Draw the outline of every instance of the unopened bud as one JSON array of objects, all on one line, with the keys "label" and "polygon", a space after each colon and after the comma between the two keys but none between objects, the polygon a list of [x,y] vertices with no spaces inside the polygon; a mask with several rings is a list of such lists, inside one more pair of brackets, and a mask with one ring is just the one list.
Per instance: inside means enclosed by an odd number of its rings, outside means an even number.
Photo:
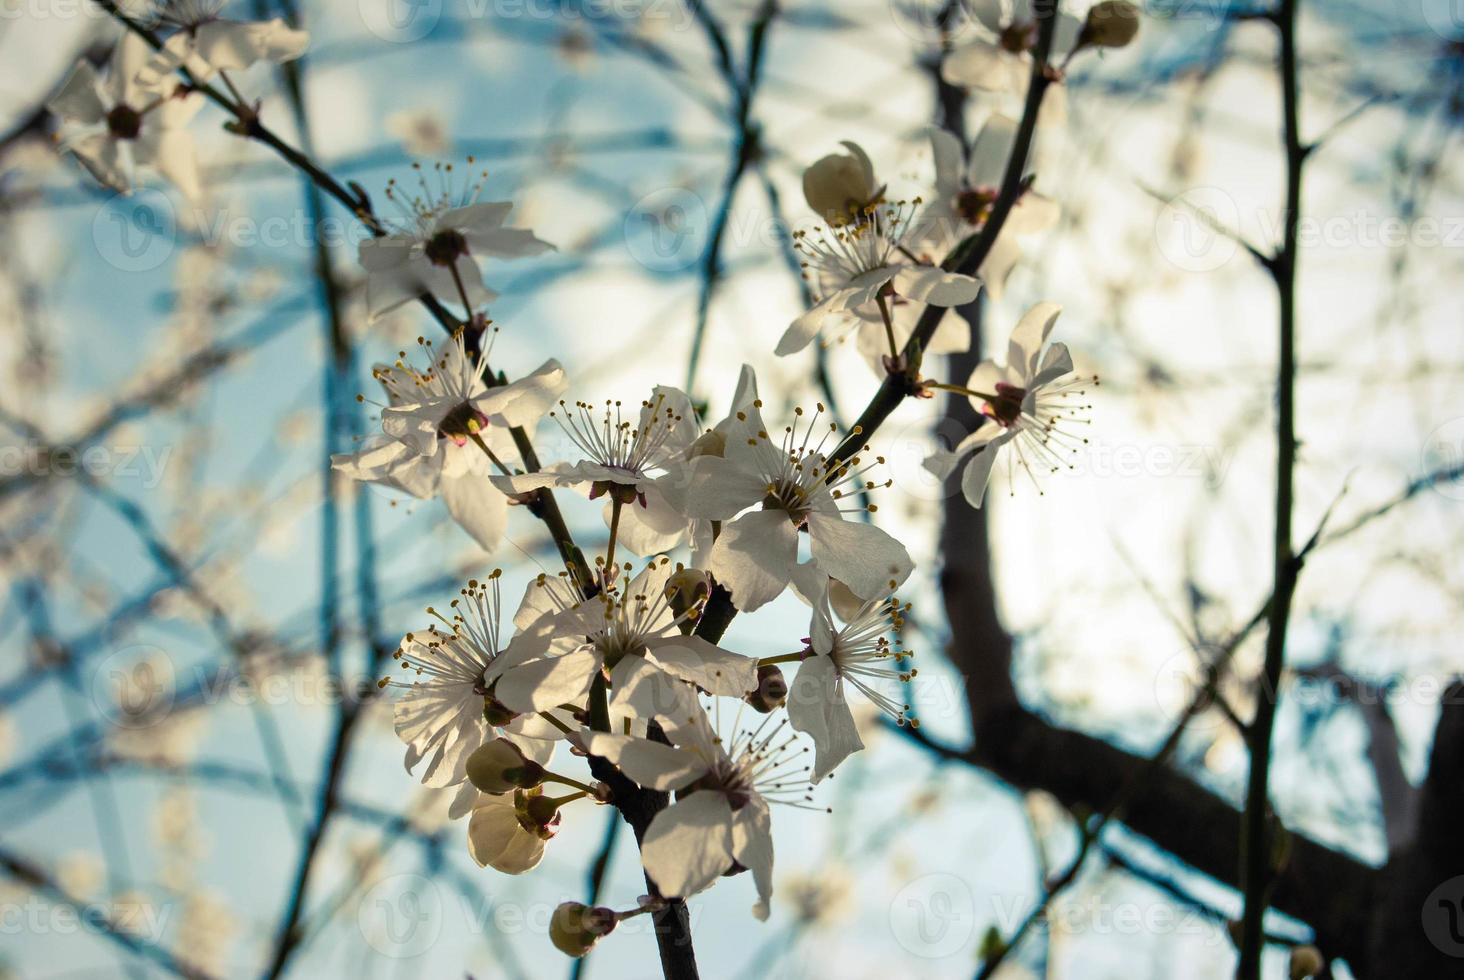
[{"label": "unopened bud", "polygon": [[472,753],[467,759],[466,770],[470,782],[481,791],[493,795],[501,795],[517,789],[535,787],[542,783],[545,775],[543,767],[525,757],[517,745],[507,739],[497,738],[489,741]]},{"label": "unopened bud", "polygon": [[524,809],[526,814],[532,823],[537,827],[546,827],[552,824],[558,814],[558,803],[550,797],[539,795],[528,797],[525,802]]},{"label": "unopened bud", "polygon": [[1291,952],[1290,965],[1290,980],[1307,980],[1320,974],[1324,967],[1324,960],[1318,948],[1311,945],[1293,947]]},{"label": "unopened bud", "polygon": [[857,217],[864,207],[874,202],[881,194],[881,187],[877,184],[872,164],[863,150],[856,143],[845,141],[842,145],[850,152],[843,154],[830,154],[817,161],[806,169],[803,176],[803,187],[806,200],[812,210],[832,223],[844,223]]},{"label": "unopened bud", "polygon": [[1105,0],[1091,7],[1077,42],[1077,48],[1090,47],[1121,48],[1131,43],[1139,32],[1140,16],[1138,6],[1126,0]]},{"label": "unopened bud", "polygon": [[590,907],[578,902],[564,902],[557,907],[551,919],[549,934],[554,946],[571,957],[583,957],[604,936],[612,932],[617,923],[616,913],[611,909],[603,907]]},{"label": "unopened bud", "polygon": [[746,702],[757,711],[765,714],[770,713],[786,703],[788,687],[784,674],[777,664],[764,664],[757,668],[758,687],[744,697]]},{"label": "unopened bud", "polygon": [[525,790],[516,790],[514,797],[515,813],[521,828],[545,841],[551,840],[558,832],[562,819],[558,802],[543,795],[541,787]]},{"label": "unopened bud", "polygon": [[1000,930],[994,925],[988,927],[982,938],[978,951],[978,956],[983,963],[987,963],[995,959],[1005,955],[1007,945]]}]

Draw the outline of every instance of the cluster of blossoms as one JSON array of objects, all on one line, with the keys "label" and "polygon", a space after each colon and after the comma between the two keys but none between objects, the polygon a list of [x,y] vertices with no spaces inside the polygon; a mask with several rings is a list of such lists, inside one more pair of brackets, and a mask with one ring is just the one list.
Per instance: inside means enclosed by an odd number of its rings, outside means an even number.
[{"label": "cluster of blossoms", "polygon": [[219,76],[243,106],[227,72],[245,69],[259,62],[284,62],[301,56],[308,45],[308,33],[291,28],[278,18],[262,22],[233,21],[219,17],[224,0],[158,0],[149,17],[165,35],[154,34],[160,45],[156,49],[136,33],[128,33],[118,42],[103,77],[85,58],[77,64],[47,106],[60,120],[58,139],[62,150],[72,153],[100,183],[122,193],[132,192],[140,169],[151,169],[169,181],[190,201],[201,195],[194,141],[186,126],[204,104],[197,87]]},{"label": "cluster of blossoms", "polygon": [[[480,259],[532,257],[552,247],[528,230],[510,226],[511,202],[479,200],[487,175],[467,168],[417,166],[411,184],[386,187],[398,219],[378,218],[360,201],[374,236],[359,247],[372,319],[417,299],[454,330],[443,344],[425,340],[374,370],[381,431],[332,463],[343,475],[442,503],[484,551],[500,545],[515,506],[567,537],[551,494],[558,489],[602,500],[607,543],[591,564],[569,540],[558,540],[565,570],[529,580],[505,628],[501,570],[468,582],[445,610],[403,638],[397,651],[395,728],[425,786],[452,791],[450,816],[466,816],[469,853],[478,864],[516,875],[537,866],[571,804],[615,805],[626,791],[675,794],[645,827],[640,850],[652,893],[628,911],[566,903],[550,930],[559,948],[580,956],[624,919],[705,890],[725,875],[750,870],[764,918],[772,893],[771,804],[814,807],[813,788],[863,745],[849,699],[864,699],[899,725],[918,724],[905,697],[916,671],[901,638],[909,606],[894,596],[915,568],[905,546],[870,520],[884,464],[858,428],[842,434],[821,405],[769,422],[753,368],[744,366],[724,415],[707,425],[685,391],[657,385],[639,402],[566,400],[571,380],[553,358],[514,381],[488,369],[493,329]],[[868,154],[854,142],[808,167],[802,185],[818,224],[795,237],[816,302],[792,321],[775,349],[780,357],[852,334],[878,373],[901,376],[916,394],[941,389],[969,397],[984,422],[956,447],[925,460],[931,473],[959,479],[967,501],[979,507],[1003,446],[1012,476],[1061,469],[1083,441],[1089,378],[1076,378],[1066,346],[1047,342],[1060,309],[1050,302],[1033,306],[1013,331],[1005,364],[983,361],[962,385],[922,377],[921,355],[969,349],[966,321],[947,314],[929,335],[911,339],[927,307],[954,309],[1001,285],[1021,254],[1021,238],[1053,225],[1058,209],[1023,182],[973,275],[954,270],[951,259],[985,230],[1011,169],[1018,123],[996,112],[968,148],[946,132],[931,134],[935,171],[931,195],[891,200]],[[307,37],[282,24],[222,21],[216,3],[171,0],[159,12],[155,47],[131,33],[119,45],[105,80],[80,64],[51,105],[63,120],[64,144],[106,185],[130,190],[136,167],[152,167],[192,197],[198,181],[185,124],[209,78],[224,80],[243,136],[257,120],[226,72],[301,55]],[[978,15],[996,38],[950,53],[946,78],[969,86],[1026,83],[1033,37],[1030,11],[1008,2]],[[719,645],[728,612],[754,612],[790,590],[810,608],[807,633],[763,657]],[[1102,3],[1066,42],[1071,50],[1127,43],[1113,17],[1129,4]],[[578,457],[541,463],[531,440],[547,417],[563,431]]]},{"label": "cluster of blossoms", "polygon": [[[473,241],[518,242],[523,251],[543,245],[531,233],[501,226],[509,204],[463,204],[425,192],[409,206],[420,219],[394,246],[381,239],[362,247],[362,263],[392,296],[421,293],[463,309],[462,327],[443,346],[419,339],[419,356],[376,367],[382,432],[334,464],[348,475],[444,502],[451,516],[487,550],[499,543],[513,504],[532,510],[555,489],[601,500],[608,541],[592,564],[568,555],[564,572],[528,582],[506,637],[501,634],[501,572],[468,583],[447,613],[402,640],[396,713],[408,765],[430,786],[454,789],[452,815],[468,815],[469,850],[477,863],[516,875],[537,866],[571,803],[614,804],[617,784],[675,796],[646,826],[640,853],[654,891],[628,912],[566,904],[552,929],[559,948],[581,954],[624,918],[700,892],[731,872],[751,871],[763,917],[772,894],[771,804],[814,806],[812,788],[863,746],[850,701],[862,698],[898,724],[917,724],[905,695],[916,668],[900,640],[908,607],[893,595],[914,570],[904,545],[868,520],[883,463],[855,432],[841,433],[822,407],[794,409],[782,426],[767,420],[754,369],[745,365],[724,415],[707,425],[683,390],[657,385],[637,403],[568,401],[566,372],[552,359],[516,382],[489,373],[481,342],[489,334]],[[811,340],[810,321],[838,313],[857,321],[871,304],[888,333],[894,304],[958,304],[974,300],[981,282],[921,260],[921,252],[946,233],[968,190],[942,163],[932,204],[886,206],[866,153],[853,143],[806,172],[807,198],[824,220],[825,238],[802,240],[828,293],[788,331]],[[989,420],[959,446],[926,461],[942,477],[967,464],[962,485],[978,506],[1000,447],[1028,474],[1060,464],[1085,419],[1067,348],[1046,342],[1059,310],[1041,303],[1017,325],[1005,366],[984,362],[963,386],[921,379],[922,386],[965,393]],[[751,613],[791,590],[810,607],[808,633],[769,657],[726,648],[698,630],[709,602]],[[544,463],[522,449],[547,420],[560,427],[577,456]],[[473,239],[455,214],[492,214],[487,239]],[[388,267],[375,257],[389,246],[410,257]]]}]

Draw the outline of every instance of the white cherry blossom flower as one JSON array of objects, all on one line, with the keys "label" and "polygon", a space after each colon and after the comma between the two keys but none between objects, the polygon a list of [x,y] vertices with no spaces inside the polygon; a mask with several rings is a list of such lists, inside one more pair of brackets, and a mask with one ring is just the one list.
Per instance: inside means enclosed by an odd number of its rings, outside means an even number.
[{"label": "white cherry blossom flower", "polygon": [[201,194],[194,139],[185,127],[202,106],[202,97],[194,94],[179,98],[173,96],[174,87],[143,84],[140,77],[154,55],[144,40],[129,32],[118,42],[104,80],[86,60],[79,61],[47,107],[61,119],[61,150],[72,153],[100,183],[126,194],[133,190],[138,169],[148,168],[171,181],[188,200],[197,200]]},{"label": "white cherry blossom flower", "polygon": [[551,464],[537,473],[494,476],[494,483],[506,493],[523,493],[546,487],[588,487],[591,500],[606,495],[605,520],[612,523],[614,501],[623,505],[616,540],[638,555],[648,555],[674,548],[692,534],[691,523],[673,502],[686,482],[689,457],[701,433],[697,415],[687,395],[674,387],[656,386],[650,398],[641,402],[635,422],[626,417],[622,403],[608,400],[601,408],[582,401],[572,406],[562,400],[549,414],[583,455],[579,462]]},{"label": "white cherry blossom flower", "polygon": [[1066,345],[1054,343],[1043,352],[1043,347],[1062,309],[1056,303],[1044,302],[1027,311],[1011,335],[1006,367],[987,359],[977,366],[964,387],[936,385],[965,394],[987,420],[951,451],[938,453],[924,460],[925,469],[944,480],[965,464],[961,485],[967,501],[980,508],[998,451],[1010,443],[1016,460],[1009,469],[1021,468],[1035,483],[1038,471],[1055,472],[1064,467],[1073,468],[1070,459],[1088,439],[1079,433],[1086,424],[1089,405],[1080,400],[1088,385],[1097,383],[1096,377],[1064,379],[1074,370]]},{"label": "white cherry blossom flower", "polygon": [[560,612],[543,617],[516,636],[506,651],[515,665],[491,678],[495,696],[510,709],[524,713],[550,710],[563,704],[583,704],[595,676],[603,671],[609,682],[612,708],[626,716],[646,720],[664,715],[683,703],[682,683],[690,683],[712,694],[740,697],[757,687],[757,660],[721,648],[698,636],[682,633],[682,625],[693,622],[701,609],[699,599],[680,612],[673,608],[671,581],[683,568],[664,557],[657,557],[632,580],[627,574],[609,590]]},{"label": "white cherry blossom flower", "polygon": [[[831,599],[831,580],[821,573],[811,589],[813,610],[808,649],[788,692],[787,709],[791,727],[812,737],[817,754],[811,781],[818,783],[848,756],[864,747],[846,698],[847,688],[853,687],[900,725],[919,723],[909,716],[910,706],[885,689],[914,677],[916,670],[907,663],[914,655],[898,646],[898,635],[909,607],[891,596],[863,603],[839,626]],[[896,633],[896,644],[892,644],[887,634]]]},{"label": "white cherry blossom flower", "polygon": [[[1017,121],[997,113],[988,119],[973,143],[967,160],[961,142],[946,130],[933,129],[930,135],[936,174],[935,195],[921,215],[914,236],[919,248],[937,260],[945,256],[955,245],[983,227],[995,202],[1016,137]],[[995,298],[1000,298],[1006,279],[1022,254],[1021,238],[1051,229],[1058,221],[1060,211],[1056,203],[1029,190],[1018,197],[977,273]]]},{"label": "white cherry blossom flower", "polygon": [[823,407],[806,419],[802,409],[795,409],[795,422],[773,438],[764,423],[754,381],[750,391],[752,399],[736,412],[738,424],[727,434],[725,456],[695,459],[686,501],[688,515],[724,522],[709,557],[709,570],[731,594],[738,610],[751,612],[777,597],[789,583],[798,563],[799,531],[807,531],[813,562],[866,599],[886,594],[909,575],[914,566],[904,546],[877,526],[849,517],[866,509],[846,502],[849,495],[878,486],[867,478],[862,456],[855,455],[845,463],[829,464],[825,454],[836,427],[819,423]]},{"label": "white cherry blossom flower", "polygon": [[[1038,38],[1038,21],[1032,0],[971,0],[967,7],[974,20],[975,38],[951,51],[941,65],[942,78],[949,84],[1019,98],[1025,97],[1032,71],[1032,53]],[[1082,22],[1058,10],[1052,49],[1054,56],[1060,56],[1074,49],[1082,28]],[[1046,94],[1042,121],[1059,121],[1065,114],[1061,87],[1055,87]]]},{"label": "white cherry blossom flower", "polygon": [[536,802],[546,799],[538,788],[499,795],[477,793],[473,798],[467,832],[470,856],[481,867],[491,867],[503,873],[516,875],[525,873],[538,865],[542,859],[547,841],[557,834],[561,815],[555,810],[547,820],[540,819],[542,815]]},{"label": "white cherry blossom flower", "polygon": [[430,183],[420,163],[413,163],[419,186],[417,192],[405,191],[394,180],[387,183],[386,198],[401,211],[402,221],[391,234],[361,242],[358,259],[368,274],[367,289],[368,306],[372,321],[425,293],[451,303],[460,303],[468,313],[477,310],[497,296],[483,284],[478,257],[514,258],[538,255],[553,247],[527,230],[503,226],[513,206],[511,202],[478,202],[487,171],[469,177],[467,187],[458,191],[453,164],[435,164]]},{"label": "white cherry blossom flower", "polygon": [[219,17],[226,0],[163,0],[156,5],[155,16],[163,24],[177,29],[166,40],[157,60],[150,66],[145,76],[148,81],[159,81],[183,67],[199,82],[206,81],[220,71],[243,70],[259,62],[281,63],[299,58],[309,45],[309,32],[292,28],[281,18],[264,21],[236,21]]},{"label": "white cherry blossom flower", "polygon": [[332,466],[353,478],[385,485],[423,499],[441,496],[451,516],[485,549],[495,548],[507,523],[507,499],[488,482],[494,466],[489,454],[499,459],[513,448],[510,428],[533,426],[567,384],[562,367],[551,358],[531,375],[509,384],[491,387],[483,380],[484,360],[474,363],[459,332],[440,353],[430,341],[418,341],[429,359],[425,369],[408,365],[404,351],[393,366],[378,366],[373,373],[386,391],[388,402],[382,409],[383,436],[356,453],[333,455]]},{"label": "white cherry blossom flower", "polygon": [[693,703],[685,713],[671,721],[666,730],[672,745],[633,736],[587,732],[582,735],[588,753],[605,758],[643,788],[677,793],[676,801],[654,817],[644,836],[641,853],[645,870],[665,897],[685,897],[709,887],[717,878],[737,866],[751,870],[759,897],[753,911],[758,919],[767,919],[772,891],[773,848],[769,804],[778,802],[807,807],[808,768],[802,759],[804,749],[782,731],[787,720],[774,721],[767,715],[755,730],[740,733],[725,745],[700,706]]},{"label": "white cherry blossom flower", "polygon": [[409,773],[425,760],[421,781],[431,788],[458,788],[448,814],[454,819],[469,811],[478,793],[467,779],[467,758],[493,736],[511,740],[531,761],[546,765],[554,753],[554,740],[563,735],[551,722],[533,715],[514,716],[493,700],[485,683],[485,672],[499,660],[500,573],[496,569],[486,582],[470,581],[452,605],[451,619],[428,608],[439,623],[406,635],[394,656],[411,681],[382,680],[381,686],[403,688],[406,694],[394,704],[395,731],[407,746],[405,765]]},{"label": "white cherry blossom flower", "polygon": [[876,306],[893,295],[924,304],[949,307],[971,302],[979,292],[980,282],[972,277],[946,271],[938,266],[914,262],[906,241],[921,201],[884,203],[867,206],[854,221],[836,225],[824,223],[810,233],[803,229],[794,233],[794,247],[803,255],[803,274],[818,299],[814,306],[793,320],[774,351],[780,357],[802,350],[823,331],[836,338],[853,329],[862,327],[884,337],[883,320]]}]

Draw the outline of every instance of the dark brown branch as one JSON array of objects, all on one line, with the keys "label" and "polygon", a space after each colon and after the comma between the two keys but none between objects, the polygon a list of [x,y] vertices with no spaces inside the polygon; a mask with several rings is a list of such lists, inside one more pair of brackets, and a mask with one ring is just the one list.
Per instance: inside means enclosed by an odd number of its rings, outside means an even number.
[{"label": "dark brown branch", "polygon": [[1377,976],[1432,978],[1459,976],[1464,949],[1464,834],[1460,834],[1460,814],[1464,812],[1464,682],[1455,681],[1443,695],[1441,713],[1436,728],[1428,777],[1421,794],[1416,837],[1390,860],[1371,938],[1373,963],[1378,969]]},{"label": "dark brown branch", "polygon": [[1283,240],[1273,262],[1268,265],[1277,287],[1279,306],[1279,343],[1276,387],[1277,409],[1277,467],[1274,510],[1272,602],[1268,616],[1262,690],[1248,735],[1250,763],[1243,831],[1243,884],[1245,896],[1238,980],[1259,980],[1264,934],[1264,915],[1275,874],[1274,820],[1269,807],[1269,779],[1273,729],[1278,706],[1280,677],[1284,666],[1286,639],[1298,570],[1294,557],[1292,532],[1294,467],[1297,444],[1295,425],[1296,327],[1296,275],[1302,175],[1306,152],[1300,140],[1298,115],[1299,87],[1296,36],[1297,0],[1281,0],[1276,20],[1280,38],[1280,62],[1286,178]]}]

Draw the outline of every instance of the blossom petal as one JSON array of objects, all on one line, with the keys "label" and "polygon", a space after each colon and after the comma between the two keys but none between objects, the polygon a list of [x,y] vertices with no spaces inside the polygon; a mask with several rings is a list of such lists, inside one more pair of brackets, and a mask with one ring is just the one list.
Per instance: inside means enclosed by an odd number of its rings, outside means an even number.
[{"label": "blossom petal", "polygon": [[49,110],[66,121],[87,124],[99,124],[105,119],[107,109],[100,96],[98,88],[99,79],[96,71],[88,61],[78,61],[58,91],[46,105]]},{"label": "blossom petal", "polygon": [[468,822],[468,848],[473,860],[481,867],[492,867],[507,874],[521,874],[537,866],[543,855],[545,842],[535,834],[525,830],[519,822],[515,810],[514,795],[494,796],[481,793]]},{"label": "blossom petal", "polygon": [[815,783],[821,780],[850,755],[864,747],[845,697],[833,660],[827,656],[814,656],[802,662],[789,688],[787,704],[788,720],[793,729],[808,734],[815,744],[815,764],[811,779]]},{"label": "blossom petal", "polygon": [[474,399],[474,407],[488,417],[491,423],[508,427],[529,427],[538,422],[555,403],[569,383],[565,371],[557,360],[551,358],[532,373],[505,386],[495,387]]},{"label": "blossom petal", "polygon": [[1008,367],[1021,372],[1022,379],[1028,380],[1035,374],[1041,349],[1062,310],[1061,304],[1045,301],[1035,305],[1025,313],[1012,333],[1009,342]]},{"label": "blossom petal", "polygon": [[[674,548],[686,538],[689,521],[669,503],[657,483],[653,482],[644,489],[645,506],[635,503],[622,507],[616,541],[631,553],[643,556],[658,554]],[[613,502],[606,501],[602,513],[608,527],[613,517]]]},{"label": "blossom petal", "polygon": [[[739,466],[733,459],[714,456],[702,456],[693,460],[685,493],[684,511],[690,516],[712,520],[729,520],[745,509],[759,502],[766,495],[766,483],[748,467]],[[728,445],[728,452],[740,452],[743,447]]]},{"label": "blossom petal", "polygon": [[331,458],[333,468],[356,480],[379,483],[403,491],[421,499],[433,498],[438,491],[441,460],[435,457],[419,455],[409,447],[394,439],[378,440],[354,454],[334,454]]},{"label": "blossom petal", "polygon": [[202,195],[194,138],[188,130],[177,128],[154,128],[145,133],[137,140],[136,161],[139,165],[151,165],[161,175],[172,183],[188,201],[197,202]]},{"label": "blossom petal", "polygon": [[768,918],[773,887],[773,844],[769,809],[762,800],[752,800],[734,815],[732,831],[732,844],[733,856],[737,863],[751,871],[759,898],[753,909],[754,916],[762,922]]},{"label": "blossom petal", "polygon": [[613,764],[638,785],[644,788],[660,791],[678,790],[694,781],[707,771],[706,763],[690,752],[644,738],[596,732],[588,732],[583,735],[585,749],[592,755],[602,757]]},{"label": "blossom petal", "polygon": [[828,574],[844,583],[856,594],[870,600],[885,594],[891,589],[891,582],[902,583],[913,570],[913,562],[902,544],[877,526],[843,519],[836,515],[816,513],[808,517],[812,559]]},{"label": "blossom petal", "polygon": [[757,688],[757,660],[725,650],[698,636],[688,635],[649,641],[646,657],[652,662],[680,679],[695,684],[712,695],[740,697]]},{"label": "blossom petal", "polygon": [[497,547],[507,524],[507,499],[480,477],[469,475],[443,478],[440,483],[440,492],[451,516],[483,548],[490,551]]},{"label": "blossom petal", "polygon": [[937,196],[948,197],[960,191],[963,149],[959,139],[948,131],[938,127],[932,127],[929,132],[935,169],[935,187]]},{"label": "blossom petal", "polygon": [[972,457],[962,477],[961,486],[966,500],[974,507],[981,508],[998,448],[1007,440],[1003,439],[994,439]]},{"label": "blossom petal", "polygon": [[224,20],[214,20],[198,26],[195,33],[195,50],[212,71],[242,69],[260,61],[283,62],[299,58],[309,45],[309,32],[290,28],[280,17],[264,22],[243,22]]},{"label": "blossom petal", "polygon": [[125,147],[123,141],[112,139],[102,134],[92,134],[68,146],[79,162],[102,184],[125,194],[130,194],[132,190],[131,168],[129,155],[130,147]]},{"label": "blossom petal", "polygon": [[[1002,0],[965,0],[965,9],[989,31],[995,34],[999,34],[1003,27],[1003,7]],[[1014,10],[1011,16],[1015,16]]]},{"label": "blossom petal", "polygon": [[894,287],[899,294],[910,299],[941,307],[959,306],[975,300],[981,288],[980,281],[968,276],[952,272],[933,266],[909,266],[900,270],[894,278]]},{"label": "blossom petal", "polygon": [[996,46],[980,40],[975,40],[950,52],[942,62],[941,73],[943,80],[953,86],[981,89],[988,91],[1015,91],[1011,87],[1012,74],[1010,63],[1021,64],[1016,57]]},{"label": "blossom petal", "polygon": [[1030,389],[1037,389],[1073,371],[1074,367],[1067,345],[1060,343],[1053,343],[1048,349],[1030,383]]},{"label": "blossom petal", "polygon": [[1015,144],[1018,125],[1016,121],[1000,113],[991,115],[973,142],[967,173],[968,182],[974,187],[996,188],[1001,186]]},{"label": "blossom petal", "polygon": [[594,674],[600,669],[601,657],[593,648],[584,647],[571,653],[526,663],[507,670],[499,677],[494,693],[498,700],[511,710],[522,713],[548,710],[561,704],[578,702],[588,693]]},{"label": "blossom petal", "polygon": [[789,582],[797,558],[797,531],[785,512],[777,509],[749,513],[726,525],[713,548],[709,565],[712,573],[731,593],[738,609],[745,612],[755,610],[778,596]]},{"label": "blossom petal", "polygon": [[688,896],[709,886],[732,864],[732,812],[724,795],[716,791],[703,790],[690,793],[656,815],[647,829],[642,845],[642,856],[645,869],[663,895],[670,897]]},{"label": "blossom petal", "polygon": [[818,334],[826,318],[837,309],[844,309],[845,299],[843,291],[837,291],[821,299],[817,304],[801,314],[792,321],[780,339],[774,351],[776,356],[786,356],[804,349]]},{"label": "blossom petal", "polygon": [[470,781],[465,780],[458,785],[450,802],[448,812],[449,820],[457,820],[470,813],[480,794]]}]

